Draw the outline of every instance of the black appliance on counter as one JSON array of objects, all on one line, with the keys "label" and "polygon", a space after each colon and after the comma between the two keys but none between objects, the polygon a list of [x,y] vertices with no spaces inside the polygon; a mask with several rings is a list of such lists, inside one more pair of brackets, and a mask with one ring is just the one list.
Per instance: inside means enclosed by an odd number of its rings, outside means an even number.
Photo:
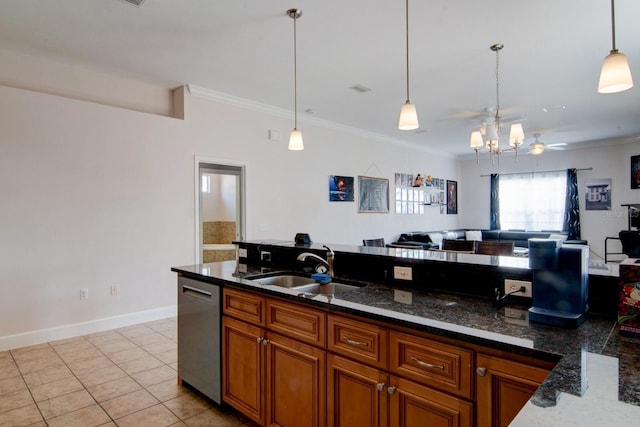
[{"label": "black appliance on counter", "polygon": [[588,309],[588,260],[589,250],[588,246],[578,245],[562,245],[560,240],[532,238],[529,241],[529,266],[533,271],[532,293],[533,305],[529,310],[529,321],[569,328],[574,328],[580,325],[585,319],[585,314]]},{"label": "black appliance on counter", "polygon": [[222,404],[221,379],[221,292],[219,286],[179,276],[178,281],[178,376],[185,382],[189,384],[219,404]]}]

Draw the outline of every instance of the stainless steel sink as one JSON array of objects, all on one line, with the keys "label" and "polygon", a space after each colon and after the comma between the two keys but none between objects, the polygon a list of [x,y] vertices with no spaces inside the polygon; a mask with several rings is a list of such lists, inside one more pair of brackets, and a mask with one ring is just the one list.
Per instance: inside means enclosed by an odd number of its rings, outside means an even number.
[{"label": "stainless steel sink", "polygon": [[258,282],[263,285],[271,285],[283,287],[288,288],[298,288],[296,287],[312,284],[314,283],[312,279],[307,276],[303,276],[288,274],[281,275],[275,275],[263,277],[253,278],[249,279]]},{"label": "stainless steel sink", "polygon": [[258,275],[245,277],[248,279],[264,285],[269,285],[292,289],[307,294],[333,294],[347,291],[356,290],[366,285],[360,284],[355,285],[337,282],[333,282],[324,285],[317,283],[308,276],[289,273],[267,273],[267,275]]}]

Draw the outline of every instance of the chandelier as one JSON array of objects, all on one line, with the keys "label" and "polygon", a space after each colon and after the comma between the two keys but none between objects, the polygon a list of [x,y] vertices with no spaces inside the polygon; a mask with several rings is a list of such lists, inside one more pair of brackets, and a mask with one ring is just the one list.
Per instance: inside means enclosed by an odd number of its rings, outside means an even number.
[{"label": "chandelier", "polygon": [[501,141],[503,138],[501,128],[500,103],[499,59],[499,53],[503,48],[504,44],[494,44],[489,47],[496,55],[496,69],[495,73],[496,79],[496,104],[495,113],[491,110],[486,110],[488,113],[483,122],[481,129],[471,133],[470,146],[476,153],[477,163],[479,163],[479,155],[480,151],[484,146],[487,149],[493,163],[495,158],[499,158],[500,154],[506,151],[514,150],[517,161],[518,149],[524,142],[524,131],[521,123],[515,123],[511,125],[509,138],[508,142],[509,148],[501,148]]}]

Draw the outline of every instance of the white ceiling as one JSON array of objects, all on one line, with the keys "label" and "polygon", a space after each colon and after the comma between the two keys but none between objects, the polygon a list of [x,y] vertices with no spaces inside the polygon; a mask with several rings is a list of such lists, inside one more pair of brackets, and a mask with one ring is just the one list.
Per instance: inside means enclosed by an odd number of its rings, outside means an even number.
[{"label": "white ceiling", "polygon": [[[189,84],[293,111],[293,22],[284,12],[294,6],[304,13],[298,21],[298,92],[300,127],[304,134],[305,117],[326,120],[458,156],[470,154],[469,133],[479,126],[482,110],[496,104],[495,55],[488,47],[496,42],[506,45],[500,54],[500,90],[502,118],[523,118],[527,145],[538,132],[545,143],[578,143],[633,138],[640,136],[640,0],[617,0],[616,5],[617,48],[628,57],[637,86],[623,93],[604,95],[596,92],[601,63],[611,48],[610,2],[606,0],[410,0],[410,48],[411,98],[418,110],[421,132],[396,130],[399,111],[405,100],[405,3],[401,0],[147,0],[138,8],[120,0],[0,0],[0,46],[171,88]],[[349,87],[359,84],[373,89],[360,94]]]}]

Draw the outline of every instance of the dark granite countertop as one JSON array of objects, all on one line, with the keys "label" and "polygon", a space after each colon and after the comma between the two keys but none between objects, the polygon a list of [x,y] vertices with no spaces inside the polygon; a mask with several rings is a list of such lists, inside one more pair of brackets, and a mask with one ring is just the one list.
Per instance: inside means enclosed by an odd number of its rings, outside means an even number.
[{"label": "dark granite countertop", "polygon": [[[511,425],[589,425],[601,415],[601,408],[610,404],[615,411],[602,423],[592,425],[613,425],[608,422],[618,418],[621,423],[629,420],[630,413],[640,415],[640,375],[636,368],[640,360],[640,344],[619,337],[615,328],[615,319],[589,315],[584,324],[575,329],[565,329],[528,322],[526,307],[510,304],[497,308],[492,302],[482,299],[417,290],[412,287],[413,299],[411,306],[393,301],[393,287],[368,282],[363,288],[339,292],[333,295],[300,295],[298,291],[271,285],[262,285],[246,278],[252,271],[240,273],[236,261],[225,262],[171,268],[176,272],[200,280],[254,290],[341,312],[356,314],[396,325],[407,326],[442,336],[509,352],[558,362],[552,372]],[[609,382],[617,377],[616,386],[598,396],[599,409],[587,403],[592,388],[596,379],[606,371]],[[574,424],[576,403],[572,399],[578,399],[586,409],[582,409],[579,416],[584,418],[584,424]],[[600,369],[603,360],[619,369]],[[594,411],[593,417],[588,416],[589,410]]]}]

